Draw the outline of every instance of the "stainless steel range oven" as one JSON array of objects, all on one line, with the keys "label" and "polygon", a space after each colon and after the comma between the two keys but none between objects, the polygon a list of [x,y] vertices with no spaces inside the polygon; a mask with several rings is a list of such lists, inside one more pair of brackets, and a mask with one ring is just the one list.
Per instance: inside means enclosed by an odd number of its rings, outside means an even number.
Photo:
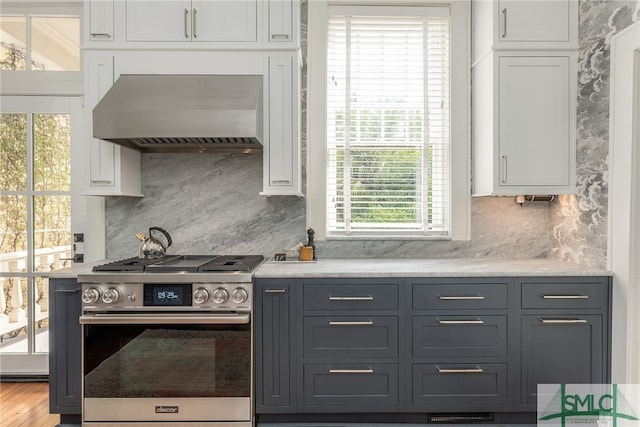
[{"label": "stainless steel range oven", "polygon": [[100,266],[91,273],[78,275],[82,286],[83,313],[80,319],[82,325],[83,425],[107,427],[126,426],[148,427],[153,426],[224,426],[247,427],[252,425],[252,275],[263,260],[262,256],[196,256],[169,256],[156,261],[132,259]]}]

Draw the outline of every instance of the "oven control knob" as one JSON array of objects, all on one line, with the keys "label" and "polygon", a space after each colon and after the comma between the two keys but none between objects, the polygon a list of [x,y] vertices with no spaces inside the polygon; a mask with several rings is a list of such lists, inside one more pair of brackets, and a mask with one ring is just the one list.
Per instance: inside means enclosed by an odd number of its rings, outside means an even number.
[{"label": "oven control knob", "polygon": [[100,292],[95,288],[89,288],[84,291],[82,295],[82,299],[83,303],[88,304],[93,304],[97,302],[100,298]]},{"label": "oven control knob", "polygon": [[213,295],[213,301],[218,304],[220,304],[224,303],[228,300],[229,296],[229,294],[227,290],[223,288],[218,288],[214,290]]},{"label": "oven control knob", "polygon": [[202,288],[202,287],[195,290],[193,296],[193,301],[197,304],[201,304],[205,303],[209,300],[210,296],[209,291],[205,288]]},{"label": "oven control knob", "polygon": [[111,304],[117,302],[120,296],[118,290],[115,288],[109,288],[103,293],[102,297],[102,301],[106,304]]},{"label": "oven control knob", "polygon": [[232,299],[234,303],[239,304],[244,303],[248,298],[248,294],[246,290],[242,288],[237,288],[233,290],[232,295]]}]

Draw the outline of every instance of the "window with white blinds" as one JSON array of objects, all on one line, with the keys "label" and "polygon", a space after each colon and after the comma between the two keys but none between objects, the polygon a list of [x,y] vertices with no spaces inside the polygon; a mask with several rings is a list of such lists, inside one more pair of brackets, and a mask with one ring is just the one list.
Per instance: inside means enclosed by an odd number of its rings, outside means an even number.
[{"label": "window with white blinds", "polygon": [[449,221],[450,73],[449,8],[443,7],[329,6],[327,68],[327,235],[398,235],[450,236]]}]

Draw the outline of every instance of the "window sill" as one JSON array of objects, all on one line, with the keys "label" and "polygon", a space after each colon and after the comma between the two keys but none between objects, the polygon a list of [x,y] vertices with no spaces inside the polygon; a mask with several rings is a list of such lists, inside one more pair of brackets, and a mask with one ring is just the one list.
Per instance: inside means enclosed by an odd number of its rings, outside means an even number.
[{"label": "window sill", "polygon": [[450,241],[452,240],[451,236],[428,236],[420,235],[422,236],[414,235],[326,235],[326,241],[415,241]]}]

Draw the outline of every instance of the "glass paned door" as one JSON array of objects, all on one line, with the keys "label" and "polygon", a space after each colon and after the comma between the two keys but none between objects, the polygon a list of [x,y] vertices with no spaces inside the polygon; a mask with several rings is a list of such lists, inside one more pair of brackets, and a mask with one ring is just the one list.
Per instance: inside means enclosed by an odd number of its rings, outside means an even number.
[{"label": "glass paned door", "polygon": [[69,111],[69,101],[61,98],[43,100],[37,96],[32,104],[22,102],[23,112],[0,112],[0,164],[3,172],[0,178],[0,354],[3,359],[2,373],[5,374],[5,366],[12,358],[22,362],[26,373],[46,372],[46,358],[48,350],[49,302],[47,273],[69,266],[73,252],[71,244],[71,115]]}]

